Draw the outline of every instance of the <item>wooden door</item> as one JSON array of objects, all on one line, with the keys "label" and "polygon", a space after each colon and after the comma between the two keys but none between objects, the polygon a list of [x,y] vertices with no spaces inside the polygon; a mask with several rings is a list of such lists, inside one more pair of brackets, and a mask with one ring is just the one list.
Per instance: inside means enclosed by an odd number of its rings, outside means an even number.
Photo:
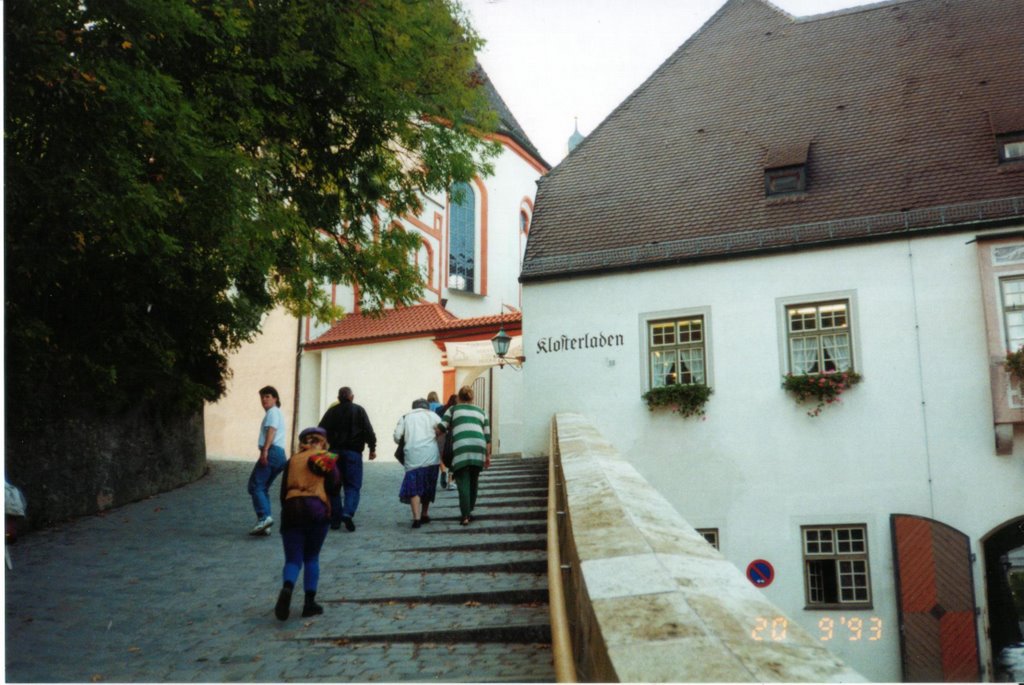
[{"label": "wooden door", "polygon": [[891,520],[900,626],[901,652],[904,682],[963,682],[981,680],[969,537],[935,520],[909,515],[893,514]]}]

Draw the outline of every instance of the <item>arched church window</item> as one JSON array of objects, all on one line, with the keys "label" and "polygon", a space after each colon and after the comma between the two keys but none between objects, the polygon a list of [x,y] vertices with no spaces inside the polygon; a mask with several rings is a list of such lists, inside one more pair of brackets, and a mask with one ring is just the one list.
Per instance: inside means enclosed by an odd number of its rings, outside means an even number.
[{"label": "arched church window", "polygon": [[476,196],[470,185],[466,183],[459,183],[452,186],[451,199],[449,261],[449,287],[461,290],[474,291],[475,273]]}]

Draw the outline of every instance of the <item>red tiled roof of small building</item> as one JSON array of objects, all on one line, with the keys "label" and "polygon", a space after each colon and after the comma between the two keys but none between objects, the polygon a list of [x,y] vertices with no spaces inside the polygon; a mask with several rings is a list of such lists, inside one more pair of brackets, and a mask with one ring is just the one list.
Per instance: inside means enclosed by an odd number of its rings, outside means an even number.
[{"label": "red tiled roof of small building", "polygon": [[[862,240],[988,221],[1024,218],[1024,172],[1024,161],[999,165],[993,126],[1024,128],[1024,0],[915,0],[877,4],[798,20],[763,0],[731,0],[630,96],[558,166],[540,181],[521,280],[541,279]],[[791,196],[765,198],[765,163],[778,155],[788,160],[807,142],[807,191]]]},{"label": "red tiled roof of small building", "polygon": [[461,330],[520,324],[522,319],[521,312],[466,318],[459,318],[438,304],[429,303],[387,310],[377,317],[361,313],[348,314],[320,336],[306,344],[306,348],[316,348],[383,340],[416,337],[433,337],[442,335],[446,337]]}]

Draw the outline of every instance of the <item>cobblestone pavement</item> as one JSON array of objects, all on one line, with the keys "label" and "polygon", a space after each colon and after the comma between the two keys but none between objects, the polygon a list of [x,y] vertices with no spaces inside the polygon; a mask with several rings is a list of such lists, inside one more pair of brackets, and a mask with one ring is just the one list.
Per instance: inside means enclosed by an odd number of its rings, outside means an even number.
[{"label": "cobblestone pavement", "polygon": [[322,553],[318,600],[326,607],[323,616],[300,618],[301,591],[297,590],[290,619],[281,623],[272,615],[284,560],[279,535],[252,537],[246,533],[255,520],[246,488],[251,463],[211,460],[209,474],[192,485],[114,510],[27,535],[9,548],[14,568],[6,572],[6,681],[11,682],[308,682],[441,681],[464,682],[553,682],[548,617],[544,539],[546,463],[499,457],[481,477],[481,493],[472,525],[460,527],[456,492],[440,491],[431,511],[432,522],[414,531],[408,506],[397,501],[403,468],[390,458],[367,463],[356,532],[330,531]]}]

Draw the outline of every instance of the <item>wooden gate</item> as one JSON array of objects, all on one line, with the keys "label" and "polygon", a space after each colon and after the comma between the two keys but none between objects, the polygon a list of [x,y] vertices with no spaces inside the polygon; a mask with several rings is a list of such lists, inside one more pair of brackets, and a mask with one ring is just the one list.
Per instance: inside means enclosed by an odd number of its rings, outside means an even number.
[{"label": "wooden gate", "polygon": [[981,677],[969,540],[963,533],[934,520],[910,515],[893,514],[891,520],[896,585],[898,598],[903,679],[908,682],[979,681]]}]

